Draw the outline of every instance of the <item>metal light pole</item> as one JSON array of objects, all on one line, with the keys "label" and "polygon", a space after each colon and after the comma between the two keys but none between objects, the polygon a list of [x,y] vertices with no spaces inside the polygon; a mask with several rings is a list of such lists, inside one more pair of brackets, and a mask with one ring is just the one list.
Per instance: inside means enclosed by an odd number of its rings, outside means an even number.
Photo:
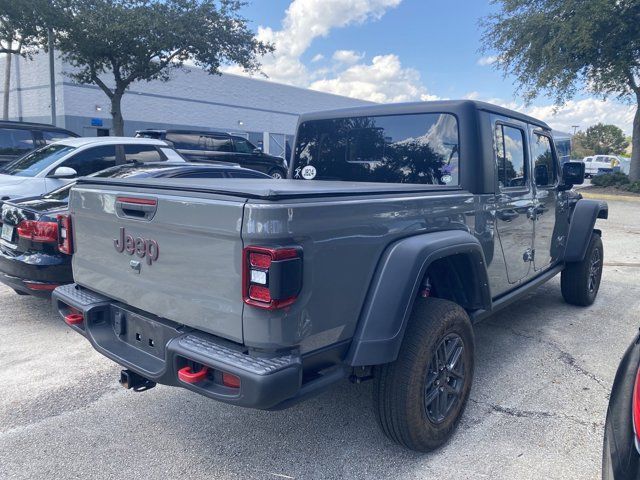
[{"label": "metal light pole", "polygon": [[52,125],[56,126],[56,102],[55,81],[54,60],[53,37],[53,33],[51,27],[48,30],[48,40],[49,62],[50,90],[51,116],[51,121]]},{"label": "metal light pole", "polygon": [[577,130],[579,127],[579,125],[572,125],[573,130],[573,134],[575,135]]}]

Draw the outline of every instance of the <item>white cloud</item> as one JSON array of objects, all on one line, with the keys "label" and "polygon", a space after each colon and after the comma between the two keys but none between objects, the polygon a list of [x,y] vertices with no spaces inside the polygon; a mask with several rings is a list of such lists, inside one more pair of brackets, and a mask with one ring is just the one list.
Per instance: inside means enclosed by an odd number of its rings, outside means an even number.
[{"label": "white cloud", "polygon": [[382,103],[391,102],[403,102],[415,100],[434,100],[439,98],[429,94],[421,82],[419,73],[414,69],[402,67],[400,60],[395,54],[375,56],[370,64],[364,63],[353,65],[331,78],[325,78],[314,82],[310,85],[311,89]]},{"label": "white cloud", "polygon": [[569,101],[565,106],[559,108],[556,113],[554,106],[534,106],[526,109],[529,114],[547,122],[554,128],[569,132],[573,131],[572,125],[578,125],[580,130],[584,130],[590,126],[600,122],[619,126],[629,135],[632,130],[633,119],[635,112],[635,107],[612,100],[604,100],[593,98]]},{"label": "white cloud", "polygon": [[356,52],[352,50],[338,50],[334,52],[332,58],[333,60],[340,63],[350,65],[357,63],[364,58],[364,54]]},{"label": "white cloud", "polygon": [[546,105],[537,105],[526,107],[521,103],[513,101],[506,101],[499,99],[490,99],[489,102],[522,112],[544,121],[555,129],[567,132],[573,132],[573,126],[577,125],[579,130],[585,130],[589,127],[600,122],[607,124],[614,124],[630,135],[632,131],[633,118],[635,113],[635,106],[625,104],[613,99],[603,100],[596,98],[584,98],[586,99],[568,101],[563,107],[556,107],[552,104]]},{"label": "white cloud", "polygon": [[477,65],[482,66],[489,66],[496,62],[497,60],[497,56],[485,56],[478,59],[477,64]]},{"label": "white cloud", "polygon": [[311,60],[312,63],[316,63],[324,59],[325,58],[324,55],[320,54],[316,54]]},{"label": "white cloud", "polygon": [[[274,53],[262,58],[262,70],[271,80],[301,86],[308,86],[310,78],[308,69],[300,60],[301,55],[309,48],[314,39],[326,36],[332,29],[379,19],[389,8],[393,8],[400,4],[401,0],[293,0],[287,9],[280,30],[275,30],[269,27],[259,27],[257,37],[263,41],[272,42],[276,48]],[[234,73],[243,73],[237,66],[231,66],[224,70]]]}]

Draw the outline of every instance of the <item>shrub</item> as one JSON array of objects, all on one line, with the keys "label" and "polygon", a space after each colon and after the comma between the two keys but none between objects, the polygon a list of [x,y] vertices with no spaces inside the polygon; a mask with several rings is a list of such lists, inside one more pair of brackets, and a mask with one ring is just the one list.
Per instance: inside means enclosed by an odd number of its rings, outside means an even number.
[{"label": "shrub", "polygon": [[617,188],[622,188],[630,183],[629,176],[621,172],[615,172],[609,174],[599,175],[592,178],[591,184],[596,186],[605,187],[613,186]]},{"label": "shrub", "polygon": [[640,194],[640,181],[636,181],[636,182],[631,183],[623,187],[622,188],[627,191]]}]

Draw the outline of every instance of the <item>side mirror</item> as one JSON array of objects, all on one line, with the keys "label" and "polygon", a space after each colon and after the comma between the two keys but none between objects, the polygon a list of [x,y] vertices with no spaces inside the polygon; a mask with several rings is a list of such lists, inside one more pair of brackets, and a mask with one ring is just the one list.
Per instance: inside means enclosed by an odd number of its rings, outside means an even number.
[{"label": "side mirror", "polygon": [[74,169],[69,167],[61,166],[56,169],[50,177],[54,178],[67,179],[74,178],[78,176],[78,172]]},{"label": "side mirror", "polygon": [[569,190],[572,186],[576,185],[580,185],[584,183],[585,168],[585,164],[582,162],[576,162],[570,161],[563,164],[562,169],[562,183],[560,186],[560,190]]},{"label": "side mirror", "polygon": [[263,152],[264,151],[260,148],[255,148],[253,151],[254,154],[262,154]]}]

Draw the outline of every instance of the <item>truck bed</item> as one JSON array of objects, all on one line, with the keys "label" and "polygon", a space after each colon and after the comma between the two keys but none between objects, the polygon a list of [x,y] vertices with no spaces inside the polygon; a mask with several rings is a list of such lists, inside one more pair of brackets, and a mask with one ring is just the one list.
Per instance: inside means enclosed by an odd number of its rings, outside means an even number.
[{"label": "truck bed", "polygon": [[284,180],[275,181],[268,179],[194,179],[177,178],[129,179],[95,178],[82,178],[78,181],[79,185],[90,184],[95,185],[131,188],[138,187],[160,191],[173,191],[216,194],[245,199],[256,199],[274,201],[287,199],[367,195],[408,194],[426,192],[461,191],[461,187],[450,187],[429,185],[372,183],[360,182]]}]

